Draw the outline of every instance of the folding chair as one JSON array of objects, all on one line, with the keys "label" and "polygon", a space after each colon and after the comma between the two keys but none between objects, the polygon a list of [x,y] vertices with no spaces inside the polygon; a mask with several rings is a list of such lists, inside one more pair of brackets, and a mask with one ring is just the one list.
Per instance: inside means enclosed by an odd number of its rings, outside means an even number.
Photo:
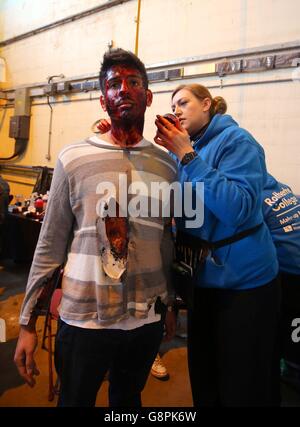
[{"label": "folding chair", "polygon": [[61,299],[62,295],[62,289],[56,289],[53,294],[51,300],[50,306],[45,319],[44,329],[42,341],[42,348],[48,351],[48,375],[49,379],[48,392],[48,400],[51,401],[53,400],[55,395],[59,394],[59,379],[58,377],[54,385],[53,374],[53,359],[54,351],[53,340],[56,334],[56,328],[53,328],[53,321],[57,323],[59,316],[57,309]]},{"label": "folding chair", "polygon": [[39,315],[45,315],[44,329],[42,339],[42,344],[41,348],[48,351],[48,374],[49,378],[48,399],[50,401],[54,400],[54,395],[59,393],[59,379],[54,385],[53,376],[53,357],[54,351],[53,340],[56,334],[56,329],[53,328],[53,321],[57,323],[59,317],[58,310],[57,310],[62,296],[61,283],[63,275],[63,266],[59,266],[56,270],[52,277],[48,281],[38,301],[36,308],[36,313]]}]

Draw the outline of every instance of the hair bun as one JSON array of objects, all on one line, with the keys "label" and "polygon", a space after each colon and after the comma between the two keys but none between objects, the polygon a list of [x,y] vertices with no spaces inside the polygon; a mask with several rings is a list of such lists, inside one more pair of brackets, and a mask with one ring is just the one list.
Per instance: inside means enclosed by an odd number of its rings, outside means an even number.
[{"label": "hair bun", "polygon": [[227,110],[227,104],[224,98],[220,96],[217,96],[213,98],[213,99],[215,114],[224,114]]}]

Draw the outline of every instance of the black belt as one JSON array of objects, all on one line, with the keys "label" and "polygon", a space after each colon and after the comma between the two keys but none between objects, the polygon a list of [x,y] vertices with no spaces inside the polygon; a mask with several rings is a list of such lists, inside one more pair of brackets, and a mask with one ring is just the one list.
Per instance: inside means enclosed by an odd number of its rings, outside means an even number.
[{"label": "black belt", "polygon": [[181,230],[178,230],[176,234],[176,260],[184,263],[194,268],[200,263],[204,261],[207,256],[209,252],[220,248],[233,243],[242,239],[254,233],[261,227],[263,223],[261,223],[251,228],[247,229],[228,237],[214,242],[210,242],[192,235]]}]

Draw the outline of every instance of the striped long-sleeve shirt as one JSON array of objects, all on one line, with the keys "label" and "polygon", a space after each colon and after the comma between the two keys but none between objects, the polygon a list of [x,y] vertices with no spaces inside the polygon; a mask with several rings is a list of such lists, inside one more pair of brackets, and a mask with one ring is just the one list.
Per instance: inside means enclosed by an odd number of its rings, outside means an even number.
[{"label": "striped long-sleeve shirt", "polygon": [[[168,274],[172,259],[172,244],[170,226],[170,218],[153,212],[153,203],[157,208],[157,202],[150,191],[153,183],[173,183],[177,177],[177,169],[175,163],[166,153],[145,140],[133,148],[125,149],[105,143],[95,136],[82,142],[68,146],[61,151],[55,168],[46,212],[30,272],[20,316],[20,324],[27,324],[46,282],[58,266],[65,262],[62,284],[63,295],[60,306],[60,314],[64,319],[77,320],[98,319],[100,324],[108,325],[127,318],[131,315],[137,318],[146,318],[150,306],[159,295],[164,303],[170,298]],[[112,195],[104,191],[105,183],[113,185],[121,201],[127,200],[129,232],[126,271],[119,279],[112,279],[105,274],[102,263],[101,254],[102,243],[97,228],[100,201]],[[140,189],[136,195],[130,194],[124,195],[124,184],[127,191],[130,186],[132,194],[137,185]],[[130,213],[135,210],[141,214],[136,217]]]}]

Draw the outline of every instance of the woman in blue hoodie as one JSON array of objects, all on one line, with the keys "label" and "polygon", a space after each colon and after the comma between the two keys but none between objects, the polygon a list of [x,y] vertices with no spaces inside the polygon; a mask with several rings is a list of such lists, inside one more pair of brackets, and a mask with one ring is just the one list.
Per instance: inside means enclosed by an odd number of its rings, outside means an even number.
[{"label": "woman in blue hoodie", "polygon": [[263,212],[265,221],[270,231],[276,248],[281,281],[282,300],[281,327],[281,355],[285,362],[285,368],[282,373],[282,379],[294,386],[300,391],[300,198],[295,195],[289,186],[276,180],[276,179],[268,173],[268,179],[263,191]]},{"label": "woman in blue hoodie", "polygon": [[[278,340],[279,306],[278,266],[275,249],[268,229],[263,221],[262,208],[262,192],[267,178],[264,151],[248,131],[243,129],[228,115],[222,115],[226,110],[226,103],[222,97],[213,98],[205,87],[197,84],[179,86],[172,94],[172,110],[178,119],[175,125],[160,115],[156,118],[157,132],[155,142],[169,150],[177,161],[181,183],[191,182],[195,189],[198,182],[204,182],[204,221],[202,227],[188,229],[185,217],[177,218],[177,231],[192,237],[193,242],[197,239],[207,242],[208,254],[194,276],[193,305],[189,310],[188,349],[189,368],[194,406],[267,406],[279,404]],[[214,247],[211,242],[219,242]]]}]

